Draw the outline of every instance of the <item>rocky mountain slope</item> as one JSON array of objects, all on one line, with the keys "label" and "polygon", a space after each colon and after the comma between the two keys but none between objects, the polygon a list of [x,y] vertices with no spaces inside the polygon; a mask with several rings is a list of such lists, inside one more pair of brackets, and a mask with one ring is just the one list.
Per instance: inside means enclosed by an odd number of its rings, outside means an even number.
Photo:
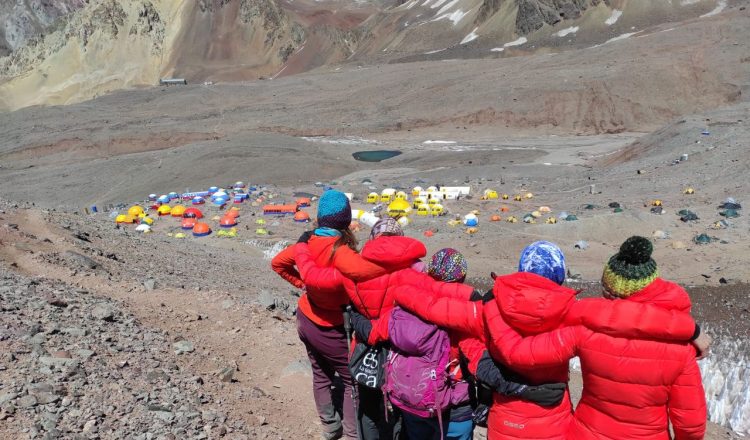
[{"label": "rocky mountain slope", "polygon": [[[64,104],[83,100],[122,88],[157,84],[161,77],[177,76],[200,82],[207,80],[242,80],[274,75],[308,42],[316,47],[319,59],[309,60],[303,68],[342,60],[352,53],[347,44],[339,44],[350,30],[369,15],[369,7],[354,6],[351,11],[340,11],[334,4],[332,13],[322,15],[319,9],[308,9],[302,4],[284,4],[274,0],[206,0],[186,2],[174,0],[105,0],[87,3],[78,8],[60,2],[59,18],[49,27],[25,26],[26,43],[5,44],[10,54],[0,59],[0,109],[11,109],[40,104]],[[30,9],[16,8],[9,11],[18,22],[26,14],[31,14]],[[5,40],[12,34],[6,31]]]},{"label": "rocky mountain slope", "polygon": [[0,4],[0,58],[20,49],[34,40],[40,35],[48,32],[62,19],[85,6],[87,0],[6,0]]},{"label": "rocky mountain slope", "polygon": [[191,82],[252,80],[259,78],[273,78],[344,62],[363,64],[428,59],[500,57],[587,47],[640,33],[660,24],[712,14],[747,2],[718,0],[655,2],[639,0],[430,0],[356,2],[349,0],[205,0],[186,2],[175,0],[104,0],[90,3],[83,0],[18,1],[0,6],[0,110],[11,110],[33,105],[66,104],[83,101],[118,89],[157,84],[160,77],[185,77]]}]

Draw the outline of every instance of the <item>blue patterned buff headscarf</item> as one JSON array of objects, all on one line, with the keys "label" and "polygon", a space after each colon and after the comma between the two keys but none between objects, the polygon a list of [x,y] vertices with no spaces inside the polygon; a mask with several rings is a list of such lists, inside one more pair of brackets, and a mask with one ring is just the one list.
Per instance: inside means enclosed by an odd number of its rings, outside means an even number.
[{"label": "blue patterned buff headscarf", "polygon": [[524,272],[533,273],[551,280],[561,285],[565,281],[566,275],[565,258],[561,249],[553,243],[545,241],[537,241],[528,246],[522,251],[519,263],[519,271]]}]

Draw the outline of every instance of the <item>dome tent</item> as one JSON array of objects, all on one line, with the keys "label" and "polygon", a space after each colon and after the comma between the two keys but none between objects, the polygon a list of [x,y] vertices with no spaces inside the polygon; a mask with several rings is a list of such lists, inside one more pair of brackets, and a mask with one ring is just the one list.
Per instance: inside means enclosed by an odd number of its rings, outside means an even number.
[{"label": "dome tent", "polygon": [[302,223],[310,221],[310,217],[308,213],[304,211],[301,210],[294,214],[294,221]]},{"label": "dome tent", "polygon": [[395,189],[391,188],[386,188],[381,192],[380,201],[380,202],[385,203],[390,203],[393,199],[395,195],[396,191]]},{"label": "dome tent", "polygon": [[412,190],[412,195],[416,197],[417,196],[418,196],[423,192],[423,188],[419,186],[415,186]]},{"label": "dome tent", "polygon": [[171,216],[174,217],[182,217],[184,213],[186,210],[185,206],[181,205],[175,205],[171,210]]},{"label": "dome tent", "polygon": [[140,215],[144,213],[144,209],[141,206],[135,205],[128,209],[128,215],[130,215],[134,217],[138,217]]},{"label": "dome tent", "polygon": [[168,195],[162,195],[157,198],[157,202],[164,204],[165,203],[169,203],[170,201],[170,199]]},{"label": "dome tent", "polygon": [[368,194],[367,199],[367,203],[369,203],[374,204],[379,202],[380,198],[379,194],[374,192],[372,192]]},{"label": "dome tent", "polygon": [[140,224],[142,225],[137,226],[135,230],[138,232],[141,232],[146,233],[151,231],[151,226],[144,224]]},{"label": "dome tent", "polygon": [[237,224],[237,220],[235,217],[229,216],[225,216],[221,218],[220,222],[220,226],[223,228],[228,228],[235,227]]},{"label": "dome tent", "polygon": [[183,218],[182,222],[181,223],[181,228],[184,230],[192,230],[194,226],[195,226],[197,222],[197,218]]},{"label": "dome tent", "polygon": [[397,199],[388,204],[388,216],[396,218],[406,216],[408,216],[411,211],[411,206],[408,201],[401,199]]},{"label": "dome tent", "polygon": [[397,199],[408,200],[408,195],[403,191],[399,191],[395,194],[395,198]]},{"label": "dome tent", "polygon": [[211,232],[211,230],[208,224],[204,223],[196,223],[192,230],[194,236],[199,237],[208,236]]},{"label": "dome tent", "polygon": [[193,198],[192,199],[191,203],[194,205],[200,205],[205,204],[205,200],[203,197],[197,196]]},{"label": "dome tent", "polygon": [[188,208],[184,211],[183,216],[185,218],[195,218],[199,219],[204,217],[202,211],[196,208],[192,207],[193,208]]},{"label": "dome tent", "polygon": [[478,225],[478,217],[474,214],[467,214],[464,218],[463,222],[465,226],[473,227]]},{"label": "dome tent", "polygon": [[304,197],[302,197],[297,199],[296,203],[298,207],[307,207],[311,206],[311,202],[310,198]]},{"label": "dome tent", "polygon": [[165,216],[170,215],[171,211],[171,207],[168,205],[161,205],[157,210],[158,215],[161,216]]}]

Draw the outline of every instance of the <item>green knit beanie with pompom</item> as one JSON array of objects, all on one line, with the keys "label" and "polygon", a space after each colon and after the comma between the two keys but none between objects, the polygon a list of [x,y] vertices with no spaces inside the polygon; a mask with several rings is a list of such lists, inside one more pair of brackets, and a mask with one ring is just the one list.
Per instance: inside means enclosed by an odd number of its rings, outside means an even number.
[{"label": "green knit beanie with pompom", "polygon": [[621,246],[619,252],[610,258],[604,269],[602,282],[606,290],[619,297],[625,298],[643,289],[654,281],[659,276],[656,262],[652,259],[653,245],[649,239],[639,236],[631,236]]}]

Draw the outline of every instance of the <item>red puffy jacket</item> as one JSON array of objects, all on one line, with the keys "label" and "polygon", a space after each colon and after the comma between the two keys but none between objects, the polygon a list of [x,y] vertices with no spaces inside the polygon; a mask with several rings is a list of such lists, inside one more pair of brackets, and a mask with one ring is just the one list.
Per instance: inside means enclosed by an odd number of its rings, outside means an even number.
[{"label": "red puffy jacket", "polygon": [[[484,309],[488,346],[493,356],[514,370],[542,379],[542,372],[567,376],[568,360],[577,354],[581,360],[584,384],[583,395],[571,423],[569,423],[569,402],[548,410],[549,414],[531,419],[527,414],[497,413],[494,406],[490,418],[490,438],[550,438],[551,428],[557,434],[554,438],[614,440],[618,439],[669,440],[668,421],[672,422],[676,440],[702,439],[705,430],[706,418],[705,399],[694,348],[686,343],[664,342],[612,336],[595,332],[584,326],[568,326],[549,331],[563,323],[562,316],[572,303],[572,292],[545,279],[529,274],[516,274],[496,280],[495,300],[486,304]],[[671,311],[690,312],[690,301],[685,291],[676,284],[659,279],[624,301],[652,305]],[[649,319],[656,315],[641,314],[635,308],[629,318],[635,329],[643,319]],[[537,312],[541,309],[549,311],[542,320]],[[648,323],[645,327],[653,328],[658,323]]]},{"label": "red puffy jacket", "polygon": [[374,323],[368,342],[372,345],[388,339],[388,323],[389,313],[394,305],[393,292],[396,287],[404,285],[414,285],[443,296],[458,297],[468,299],[474,289],[468,285],[444,283],[436,281],[426,274],[417,271],[411,268],[416,261],[426,255],[426,248],[421,242],[411,237],[397,236],[381,236],[366,243],[360,254],[353,257],[359,259],[365,264],[376,264],[381,270],[381,275],[376,277],[350,276],[345,273],[343,277],[335,271],[338,266],[324,267],[314,260],[302,244],[298,245],[295,250],[295,259],[301,275],[309,289],[312,286],[329,289],[340,283],[345,289],[349,300],[358,311]]},{"label": "red puffy jacket", "polygon": [[[298,302],[299,311],[316,324],[325,327],[339,326],[343,324],[342,308],[350,302],[343,287],[343,278],[342,273],[356,279],[366,279],[381,275],[385,272],[381,267],[362,260],[355,251],[345,246],[339,246],[334,253],[333,247],[338,238],[314,236],[306,243],[298,243],[285,249],[274,258],[271,263],[273,270],[289,282],[299,288],[306,288],[306,292],[300,298]],[[322,267],[336,268],[336,270],[329,269],[326,278],[322,279],[305,280],[295,268],[295,248],[304,246],[305,252],[314,263]]]},{"label": "red puffy jacket", "polygon": [[[564,324],[569,326],[582,324],[591,329],[614,336],[637,337],[648,339],[688,341],[694,333],[695,323],[689,313],[666,309],[655,305],[621,301],[613,301],[602,298],[591,298],[575,301],[571,299],[564,316]],[[414,285],[405,285],[394,289],[393,294],[396,304],[425,320],[451,331],[452,338],[458,339],[458,346],[469,361],[469,369],[472,373],[476,371],[476,366],[486,347],[483,314],[483,303],[479,301],[470,301],[463,297],[454,297],[428,291]],[[631,319],[634,314],[641,318],[635,322]]]}]

